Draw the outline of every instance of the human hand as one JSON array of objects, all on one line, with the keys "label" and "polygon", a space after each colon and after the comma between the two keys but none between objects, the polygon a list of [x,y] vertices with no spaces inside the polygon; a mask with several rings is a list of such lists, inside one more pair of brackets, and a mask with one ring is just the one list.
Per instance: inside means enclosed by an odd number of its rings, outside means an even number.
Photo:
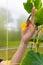
[{"label": "human hand", "polygon": [[34,20],[34,14],[36,13],[36,9],[33,8],[32,11],[32,16],[30,20],[28,21],[27,26],[25,30],[25,31],[22,32],[22,39],[25,43],[29,42],[27,41],[30,40],[33,35],[35,31],[36,25],[35,27]]}]

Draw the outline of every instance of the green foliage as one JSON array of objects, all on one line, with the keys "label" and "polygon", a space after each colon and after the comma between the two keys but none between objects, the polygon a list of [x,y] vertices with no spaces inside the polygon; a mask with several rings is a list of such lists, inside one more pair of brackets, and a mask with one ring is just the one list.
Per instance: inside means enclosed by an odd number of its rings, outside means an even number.
[{"label": "green foliage", "polygon": [[43,34],[41,35],[40,36],[38,41],[39,43],[43,42]]},{"label": "green foliage", "polygon": [[17,32],[14,31],[10,31],[12,32],[8,32],[8,41],[17,41],[21,40],[21,35],[20,31],[15,31]]},{"label": "green foliage", "polygon": [[32,13],[31,12],[33,5],[31,2],[31,0],[27,0],[27,2],[22,4],[24,5],[24,8],[28,13]]},{"label": "green foliage", "polygon": [[31,3],[31,0],[27,0],[28,3]]},{"label": "green foliage", "polygon": [[38,27],[38,25],[43,25],[43,8],[40,8],[35,15],[34,19],[35,17],[34,21],[35,19],[35,23]]},{"label": "green foliage", "polygon": [[42,0],[34,0],[34,5],[36,9],[38,9],[42,7]]},{"label": "green foliage", "polygon": [[23,2],[24,8],[28,13],[31,13],[33,7],[36,7],[34,8],[38,9],[42,7],[42,0],[27,0],[26,4],[25,2],[24,4]]},{"label": "green foliage", "polygon": [[25,2],[24,4],[23,2],[24,8],[28,13],[31,13],[33,7],[35,7],[37,10],[38,11],[35,15],[35,22],[37,26],[40,25],[42,25],[43,23],[43,11],[42,4],[42,0],[27,0],[26,4]]},{"label": "green foliage", "polygon": [[25,58],[24,57],[23,61],[21,65],[43,65],[43,56],[39,53],[37,53],[31,50],[32,51],[28,51]]}]

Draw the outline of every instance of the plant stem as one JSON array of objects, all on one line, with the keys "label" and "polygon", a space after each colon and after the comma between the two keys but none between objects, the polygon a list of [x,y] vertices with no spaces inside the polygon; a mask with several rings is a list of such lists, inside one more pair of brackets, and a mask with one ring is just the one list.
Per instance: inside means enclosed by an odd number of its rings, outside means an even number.
[{"label": "plant stem", "polygon": [[33,14],[30,14],[27,20],[27,24],[29,20],[32,15]]},{"label": "plant stem", "polygon": [[36,52],[40,52],[38,51],[39,49],[39,41],[38,43],[39,38],[38,35],[39,31],[37,26],[37,31],[38,29],[36,36],[37,39],[36,44]]},{"label": "plant stem", "polygon": [[33,48],[33,43],[31,43],[31,51]]},{"label": "plant stem", "polygon": [[38,40],[37,38],[36,47],[36,52],[39,52],[39,45]]}]

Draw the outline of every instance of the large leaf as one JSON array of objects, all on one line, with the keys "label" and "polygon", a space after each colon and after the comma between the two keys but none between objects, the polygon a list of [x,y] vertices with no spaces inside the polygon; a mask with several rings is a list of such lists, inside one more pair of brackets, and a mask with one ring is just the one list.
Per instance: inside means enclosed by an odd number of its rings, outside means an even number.
[{"label": "large leaf", "polygon": [[38,9],[42,7],[42,0],[34,0],[34,5],[36,9]]},{"label": "large leaf", "polygon": [[43,8],[40,8],[35,15],[35,19],[33,20],[35,20],[35,24],[38,26],[39,25],[43,25]]},{"label": "large leaf", "polygon": [[31,0],[27,0],[27,2],[22,4],[24,5],[24,8],[28,13],[31,13],[33,5],[31,2]]},{"label": "large leaf", "polygon": [[21,65],[43,65],[43,56],[39,53],[37,53],[31,50],[32,51],[28,51],[25,58],[24,57],[23,61]]}]

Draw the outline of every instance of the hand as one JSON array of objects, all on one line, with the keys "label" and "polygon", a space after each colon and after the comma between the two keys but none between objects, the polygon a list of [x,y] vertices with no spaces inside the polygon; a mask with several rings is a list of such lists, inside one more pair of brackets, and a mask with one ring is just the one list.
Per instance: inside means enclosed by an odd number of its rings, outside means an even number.
[{"label": "hand", "polygon": [[29,21],[29,26],[25,28],[27,29],[23,32],[22,33],[22,40],[26,43],[29,41],[27,40],[31,40],[30,39],[33,35],[35,31],[35,25],[31,23],[33,22]]},{"label": "hand", "polygon": [[25,43],[29,42],[27,41],[30,40],[33,35],[35,31],[36,25],[35,27],[34,20],[34,15],[36,11],[33,7],[32,12],[32,16],[30,20],[28,22],[28,26],[27,26],[25,31],[23,32],[22,33],[22,39]]}]

